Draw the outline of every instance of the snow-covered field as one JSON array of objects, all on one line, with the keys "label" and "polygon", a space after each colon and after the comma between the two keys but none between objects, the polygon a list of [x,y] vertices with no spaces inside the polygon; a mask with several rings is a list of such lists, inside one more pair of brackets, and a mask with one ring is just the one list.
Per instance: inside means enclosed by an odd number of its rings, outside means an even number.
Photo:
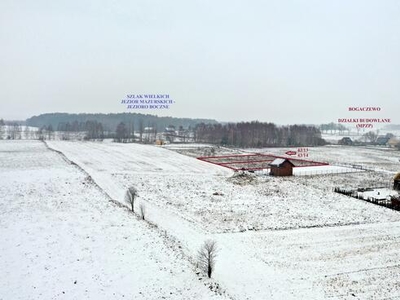
[{"label": "snow-covered field", "polygon": [[[308,147],[308,157],[304,159],[316,161],[327,162],[331,165],[342,166],[349,166],[354,165],[368,169],[387,172],[393,175],[400,171],[400,151],[390,148],[372,146],[366,147],[329,145],[331,146],[319,147]],[[258,152],[285,156],[285,151],[292,150],[296,151],[299,148],[264,148],[262,149],[247,149],[246,152]]]},{"label": "snow-covered field", "polygon": [[[62,299],[120,299],[123,295],[129,299],[202,299],[230,297],[238,299],[400,299],[400,251],[400,213],[386,208],[332,192],[335,186],[352,188],[389,185],[394,172],[398,170],[398,153],[372,149],[337,147],[309,148],[310,159],[339,163],[345,162],[363,164],[386,172],[357,172],[281,178],[235,174],[229,170],[160,147],[131,144],[50,141],[48,145],[62,154],[46,149],[38,142],[0,142],[0,175],[6,179],[0,183],[0,195],[10,195],[0,206],[3,214],[1,237],[7,242],[0,245],[1,268],[10,277],[0,287],[0,300],[11,294],[18,285],[23,287],[21,299],[59,299],[58,291],[68,292],[71,296]],[[227,294],[214,294],[194,273],[192,262],[199,247],[206,237],[216,240],[219,249],[214,279]],[[146,204],[146,218],[159,227],[149,226],[109,200],[124,203],[124,192],[131,184],[139,190],[138,204]],[[264,149],[278,155],[285,149]],[[18,263],[23,266],[22,271],[15,272]],[[198,145],[193,153],[202,150],[203,145]],[[49,290],[39,283],[48,282]],[[91,179],[98,184],[104,193],[95,186]],[[81,168],[67,163],[69,159]]]},{"label": "snow-covered field", "polygon": [[179,243],[169,240],[161,230],[140,220],[125,209],[117,206],[97,187],[89,177],[75,166],[68,163],[58,154],[46,148],[44,144],[38,141],[0,141],[0,267],[2,278],[0,282],[0,300],[30,299],[203,299],[225,299],[225,297],[214,293],[208,287],[212,282],[203,283],[204,279],[195,275],[194,266],[188,262],[180,248]]},{"label": "snow-covered field", "polygon": [[[251,299],[372,299],[400,299],[400,250],[400,222],[363,225],[262,232],[251,232],[219,235],[219,242],[231,246],[230,250],[245,252],[249,260],[257,260],[258,264],[252,264],[255,275],[251,273],[243,275],[251,280],[261,282],[273,291],[271,296],[262,290],[258,291],[259,298],[255,296]],[[272,269],[272,274],[267,272]]]},{"label": "snow-covered field", "polygon": [[325,140],[331,143],[338,143],[338,141],[344,137],[349,137],[354,141],[359,141],[363,142],[365,141],[365,137],[363,135],[371,131],[378,135],[379,136],[384,136],[387,134],[392,134],[396,137],[400,137],[400,131],[398,130],[388,130],[384,129],[372,130],[367,130],[369,129],[357,131],[357,129],[355,128],[351,128],[351,130],[342,132],[337,131],[331,133],[330,131],[322,133],[321,137]]},{"label": "snow-covered field", "polygon": [[294,177],[287,178],[271,177],[234,176],[231,170],[175,153],[159,147],[134,144],[67,142],[50,141],[49,145],[66,154],[68,158],[87,169],[93,178],[101,181],[100,185],[115,199],[123,201],[123,193],[130,184],[136,186],[142,199],[166,210],[178,215],[210,233],[223,232],[236,232],[248,230],[283,229],[366,223],[400,221],[400,215],[396,212],[386,210],[333,192],[335,186],[347,185],[350,178],[358,178],[358,181],[368,180],[373,176],[378,177],[387,184],[390,182],[390,175],[373,174],[365,172],[298,178]]}]

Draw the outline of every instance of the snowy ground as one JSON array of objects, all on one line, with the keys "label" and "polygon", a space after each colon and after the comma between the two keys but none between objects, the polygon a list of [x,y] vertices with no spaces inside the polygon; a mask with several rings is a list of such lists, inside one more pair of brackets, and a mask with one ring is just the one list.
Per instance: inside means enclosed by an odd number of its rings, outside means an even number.
[{"label": "snowy ground", "polygon": [[208,289],[211,282],[203,283],[204,279],[195,275],[195,270],[179,248],[179,243],[171,241],[157,228],[139,220],[125,209],[114,204],[92,181],[89,177],[75,166],[68,163],[59,154],[47,149],[44,144],[38,141],[0,141],[0,268],[2,276],[0,283],[0,299],[144,299],[226,299]]},{"label": "snowy ground", "polygon": [[360,182],[373,176],[382,177],[389,183],[390,175],[371,174],[367,172],[319,176],[282,178],[265,176],[256,178],[248,177],[243,178],[239,177],[230,178],[234,173],[228,169],[178,154],[159,147],[134,144],[67,142],[52,142],[49,145],[63,152],[73,161],[87,169],[92,176],[97,179],[113,199],[123,199],[123,193],[128,185],[133,185],[138,188],[141,199],[174,213],[202,228],[208,233],[223,232],[237,232],[247,230],[283,229],[366,223],[400,221],[400,214],[366,203],[332,192],[335,186],[347,185],[350,178],[358,178]]},{"label": "snowy ground", "polygon": [[[373,149],[365,149],[358,154],[345,148],[310,148],[310,155],[320,156],[322,161],[337,162],[344,158],[367,164],[387,172],[361,172],[342,174],[282,178],[245,176],[233,177],[231,171],[159,147],[130,144],[75,142],[51,142],[49,146],[63,152],[68,158],[84,168],[106,193],[113,199],[122,203],[126,186],[133,185],[139,189],[139,201],[146,204],[146,217],[180,241],[184,257],[177,257],[172,254],[183,269],[185,257],[191,257],[205,238],[212,238],[216,240],[220,249],[214,276],[218,283],[235,299],[400,299],[399,273],[400,214],[389,209],[331,192],[334,187],[352,187],[385,186],[389,183],[396,166],[384,169],[398,154],[390,152],[383,153]],[[115,210],[103,216],[107,220],[120,220],[121,216],[115,216],[117,208],[109,204],[105,209]],[[167,243],[166,250],[155,248],[154,255],[172,252]],[[204,286],[195,284],[197,277],[190,277],[201,295]],[[68,189],[80,200],[84,197],[79,189],[75,192]],[[182,295],[180,299],[198,299],[197,295]],[[50,166],[53,175],[57,164]],[[119,243],[114,240],[108,240],[103,243]],[[171,279],[171,287],[179,283]],[[152,234],[159,233],[150,227]]]},{"label": "snowy ground", "polygon": [[236,149],[218,146],[206,144],[196,144],[171,144],[163,145],[162,148],[171,150],[184,155],[197,158],[203,156],[225,155],[238,154],[243,153],[243,151]]},{"label": "snowy ground", "polygon": [[[269,296],[260,286],[257,294],[265,296],[259,298],[255,297],[250,299],[372,299],[400,299],[400,254],[398,250],[400,245],[400,222],[386,223],[326,228],[319,228],[262,232],[249,232],[237,234],[228,234],[218,235],[219,241],[223,244],[231,247],[235,251],[245,253],[248,260],[258,261],[250,271],[245,269],[243,273],[247,280],[261,282],[272,291]],[[224,276],[220,282],[224,285]]]},{"label": "snowy ground", "polygon": [[[346,146],[330,145],[332,146],[318,147],[308,147],[308,157],[304,159],[324,162],[328,162],[330,165],[343,166],[350,166],[354,165],[358,167],[380,171],[384,171],[393,175],[400,171],[400,151],[390,148],[371,146],[367,147],[363,146],[358,147],[356,146]],[[246,149],[246,152],[254,152],[265,153],[284,156],[286,151],[291,150],[295,151],[299,148],[265,148],[261,149]]]}]

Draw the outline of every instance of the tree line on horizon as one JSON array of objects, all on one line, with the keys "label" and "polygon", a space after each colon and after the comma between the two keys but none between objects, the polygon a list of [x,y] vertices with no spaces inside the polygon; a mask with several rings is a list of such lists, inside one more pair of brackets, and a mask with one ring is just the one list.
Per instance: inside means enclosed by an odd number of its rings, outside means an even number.
[{"label": "tree line on horizon", "polygon": [[[215,145],[241,147],[255,147],[302,146],[313,146],[326,145],[325,141],[321,137],[321,133],[319,129],[313,126],[300,125],[278,126],[272,123],[266,123],[256,121],[246,122],[222,124],[210,124],[202,123],[198,124],[192,128],[191,127],[184,129],[182,125],[176,132],[181,138],[184,134],[186,142],[206,143]],[[84,123],[59,123],[56,130],[61,132],[62,139],[71,139],[67,132],[86,132],[84,139],[89,140],[108,138],[113,138],[115,142],[128,142],[153,143],[157,140],[160,133],[154,123],[147,127],[145,127],[143,122],[139,120],[138,127],[134,126],[134,121],[127,124],[120,122],[112,132],[104,132],[102,124],[96,121],[88,121]],[[174,128],[174,125],[168,125],[167,128]],[[170,138],[169,142],[174,142]]]},{"label": "tree line on horizon", "polygon": [[247,147],[251,148],[270,147],[301,146],[318,146],[327,144],[322,138],[320,130],[316,126],[298,125],[278,126],[273,123],[269,123],[253,121],[251,122],[246,122],[222,124],[206,124],[202,123],[196,126],[194,132],[194,138],[195,142],[238,147]]},{"label": "tree line on horizon", "polygon": [[[103,114],[83,114],[51,113],[32,117],[24,121],[13,121],[0,119],[0,139],[19,139],[23,138],[32,139],[50,139],[59,138],[65,140],[75,139],[86,140],[102,140],[106,138],[111,138],[116,142],[129,142],[152,143],[158,140],[163,140],[167,142],[193,142],[236,147],[272,147],[295,146],[317,146],[327,144],[321,137],[321,132],[330,133],[345,133],[350,130],[341,124],[331,123],[316,125],[293,125],[279,126],[273,123],[255,121],[231,123],[222,123],[209,119],[198,119],[162,117],[137,113]],[[365,139],[376,140],[378,133],[370,132],[364,135]],[[175,133],[169,130],[176,127]],[[28,125],[39,129],[28,128]],[[400,125],[390,125],[395,127]]]},{"label": "tree line on horizon", "polygon": [[[26,125],[40,128],[34,136],[40,139],[53,139],[57,130],[59,138],[66,140],[78,138],[86,140],[102,140],[106,138],[112,138],[117,142],[130,142],[151,143],[158,139],[158,133],[164,132],[165,128],[179,128],[177,134],[184,137],[183,142],[193,142],[236,147],[272,147],[295,146],[317,146],[326,144],[322,138],[320,129],[315,126],[303,125],[295,125],[279,126],[273,123],[269,123],[256,121],[221,124],[213,120],[209,122],[198,122],[202,119],[189,119],[191,122],[181,118],[169,118],[152,116],[152,119],[145,119],[143,114],[68,114],[52,113],[26,119]],[[105,124],[100,121],[107,116],[113,121]],[[117,116],[124,117],[117,121],[113,119]],[[173,119],[172,125],[166,121]],[[166,136],[169,142],[175,141]],[[79,115],[81,119],[72,119]],[[116,127],[110,128],[113,123]],[[90,117],[94,118],[83,121]],[[100,115],[100,119],[95,118]]]},{"label": "tree line on horizon", "polygon": [[46,113],[26,119],[26,125],[39,128],[50,125],[54,128],[58,128],[59,124],[64,124],[72,127],[71,131],[77,131],[77,128],[81,128],[84,127],[87,121],[95,121],[102,124],[104,132],[115,132],[118,125],[122,122],[125,124],[132,124],[135,128],[139,128],[142,123],[144,127],[156,127],[158,132],[163,131],[166,127],[171,125],[177,127],[182,126],[186,128],[195,126],[200,123],[217,124],[218,122],[212,119],[197,119],[168,117],[162,117],[155,115],[136,113],[115,113],[105,114],[101,113],[95,114],[78,113],[80,114],[58,113]]}]

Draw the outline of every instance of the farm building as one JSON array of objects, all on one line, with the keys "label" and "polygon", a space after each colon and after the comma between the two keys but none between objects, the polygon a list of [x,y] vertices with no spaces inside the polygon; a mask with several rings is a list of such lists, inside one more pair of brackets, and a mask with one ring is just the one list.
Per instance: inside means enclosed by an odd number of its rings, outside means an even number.
[{"label": "farm building", "polygon": [[378,145],[383,146],[387,146],[390,139],[390,137],[386,136],[378,136],[378,138],[376,140],[375,144]]},{"label": "farm building", "polygon": [[338,144],[341,145],[353,145],[353,142],[350,137],[343,137],[342,139],[338,141]]},{"label": "farm building", "polygon": [[394,178],[394,182],[393,189],[399,191],[400,191],[400,173],[397,173]]},{"label": "farm building", "polygon": [[292,176],[293,174],[293,170],[294,164],[287,159],[281,158],[277,158],[269,164],[270,168],[270,175],[277,176]]}]

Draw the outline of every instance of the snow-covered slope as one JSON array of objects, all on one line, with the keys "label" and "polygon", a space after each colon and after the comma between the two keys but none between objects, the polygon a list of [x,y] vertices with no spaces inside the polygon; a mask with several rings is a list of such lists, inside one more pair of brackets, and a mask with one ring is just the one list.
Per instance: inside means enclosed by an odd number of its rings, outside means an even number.
[{"label": "snow-covered slope", "polygon": [[0,281],[0,300],[30,299],[178,299],[226,299],[214,293],[196,276],[192,266],[183,255],[176,243],[172,243],[160,230],[140,220],[123,208],[117,206],[92,182],[91,178],[76,167],[66,162],[59,154],[47,149],[43,143],[36,141],[0,141],[0,268],[2,277]]}]

